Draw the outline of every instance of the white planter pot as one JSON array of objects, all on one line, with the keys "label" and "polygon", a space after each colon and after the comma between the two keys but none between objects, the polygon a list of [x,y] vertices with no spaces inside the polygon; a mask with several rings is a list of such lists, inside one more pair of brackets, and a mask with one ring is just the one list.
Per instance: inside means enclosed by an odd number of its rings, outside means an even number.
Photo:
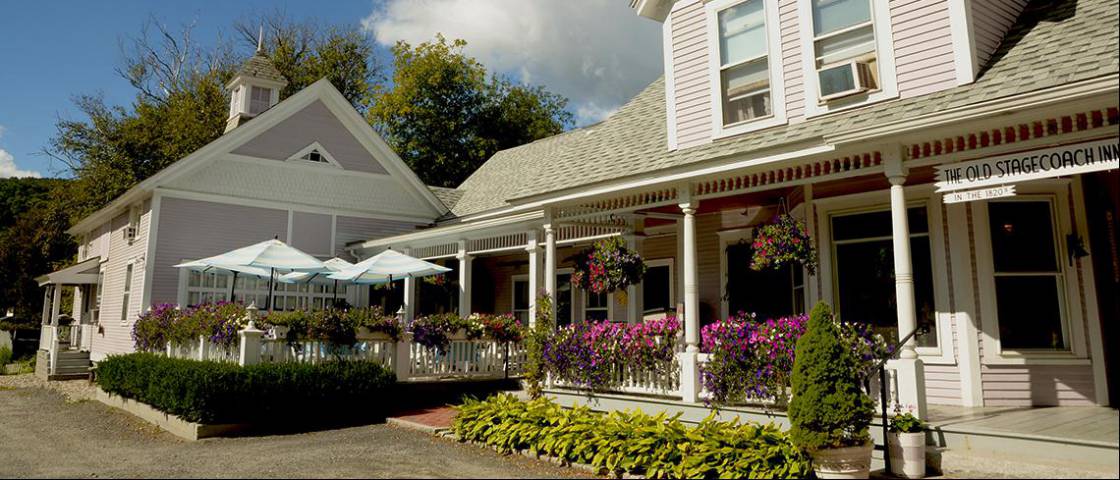
[{"label": "white planter pot", "polygon": [[889,432],[888,437],[889,452],[891,464],[891,473],[900,477],[913,479],[924,478],[926,470],[925,451],[926,436],[924,432],[908,433]]},{"label": "white planter pot", "polygon": [[811,453],[813,468],[818,478],[825,479],[865,479],[869,477],[873,444],[869,442],[862,446],[818,450]]}]

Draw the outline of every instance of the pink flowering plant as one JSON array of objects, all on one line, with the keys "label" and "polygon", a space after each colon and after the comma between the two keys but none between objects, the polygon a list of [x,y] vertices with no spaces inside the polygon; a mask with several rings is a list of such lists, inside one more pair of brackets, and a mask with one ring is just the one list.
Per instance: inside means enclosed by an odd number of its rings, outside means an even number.
[{"label": "pink flowering plant", "polygon": [[817,255],[809,236],[804,222],[788,214],[780,214],[773,223],[758,228],[752,245],[753,255],[750,267],[757,272],[766,269],[778,269],[788,265],[800,265],[805,267],[810,274],[815,274],[817,266]]},{"label": "pink flowering plant", "polygon": [[738,403],[748,399],[777,401],[784,404],[793,366],[796,341],[805,331],[808,316],[800,315],[758,321],[752,314],[741,314],[703,327],[701,331],[702,351],[709,354],[709,360],[701,368],[701,378],[704,386],[711,394],[710,402],[716,404]]},{"label": "pink flowering plant", "polygon": [[676,364],[677,338],[681,332],[681,324],[677,318],[671,316],[663,319],[651,320],[633,324],[612,323],[608,321],[575,323],[558,329],[545,340],[542,350],[542,357],[547,371],[554,380],[580,388],[596,391],[609,390],[613,385],[615,373],[624,368],[630,368],[664,374],[673,371]]},{"label": "pink flowering plant", "polygon": [[591,248],[576,255],[574,269],[571,279],[572,283],[584,290],[599,294],[623,290],[630,285],[640,283],[647,268],[639,254],[627,248],[620,237],[611,237],[599,241]]},{"label": "pink flowering plant", "polygon": [[522,341],[524,334],[524,330],[519,320],[513,314],[508,313],[504,314],[473,314],[468,318],[481,325],[484,336],[499,343],[518,343]]}]

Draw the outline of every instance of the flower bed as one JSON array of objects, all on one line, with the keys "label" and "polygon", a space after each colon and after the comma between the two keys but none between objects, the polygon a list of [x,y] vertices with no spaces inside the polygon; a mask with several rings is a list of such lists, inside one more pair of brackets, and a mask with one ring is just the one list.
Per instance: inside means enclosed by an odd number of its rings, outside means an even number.
[{"label": "flower bed", "polygon": [[239,423],[277,423],[343,419],[383,415],[381,408],[395,382],[395,376],[379,364],[368,362],[327,362],[313,365],[297,363],[264,364],[244,367],[226,363],[175,359],[149,353],[108,356],[98,364],[96,383],[105,392],[135,400],[188,421],[210,424]]},{"label": "flower bed", "polygon": [[545,340],[542,350],[542,355],[547,373],[555,380],[575,387],[598,391],[610,390],[615,380],[615,372],[622,368],[649,371],[663,374],[676,369],[677,338],[681,331],[681,324],[674,316],[633,324],[612,323],[608,321],[575,323],[558,329]]},{"label": "flower bed", "polygon": [[[795,358],[796,342],[805,333],[808,317],[804,315],[759,321],[753,315],[739,315],[704,327],[701,331],[701,351],[709,354],[708,362],[701,366],[702,384],[709,394],[708,403],[726,405],[752,401],[783,406],[787,400]],[[891,349],[881,335],[875,334],[867,324],[851,323],[838,323],[841,341],[852,350],[859,363],[860,373],[864,378],[872,373],[877,361],[889,354]]]},{"label": "flower bed", "polygon": [[468,399],[461,405],[452,425],[452,431],[460,440],[488,444],[503,452],[525,451],[555,457],[567,463],[590,464],[601,472],[614,475],[633,474],[656,478],[803,478],[809,475],[808,460],[775,425],[716,421],[710,417],[694,427],[686,425],[677,418],[662,414],[652,416],[636,410],[606,414],[594,412],[585,407],[566,409],[546,399],[522,402],[510,395],[498,395],[482,401]]}]

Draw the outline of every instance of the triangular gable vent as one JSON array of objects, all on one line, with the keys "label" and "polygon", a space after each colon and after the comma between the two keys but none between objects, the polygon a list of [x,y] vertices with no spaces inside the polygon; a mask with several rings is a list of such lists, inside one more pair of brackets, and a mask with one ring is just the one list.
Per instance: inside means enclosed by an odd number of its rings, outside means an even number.
[{"label": "triangular gable vent", "polygon": [[287,159],[290,161],[299,161],[325,165],[331,165],[339,168],[343,168],[322,145],[317,142],[312,143]]},{"label": "triangular gable vent", "polygon": [[304,155],[300,158],[304,160],[321,163],[329,163],[326,159],[324,155],[317,149],[313,149],[313,150]]}]

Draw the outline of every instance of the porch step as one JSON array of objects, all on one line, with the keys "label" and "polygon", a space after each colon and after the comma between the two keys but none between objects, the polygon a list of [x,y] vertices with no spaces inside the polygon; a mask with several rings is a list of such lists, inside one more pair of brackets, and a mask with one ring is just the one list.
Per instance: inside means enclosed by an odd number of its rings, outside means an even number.
[{"label": "porch step", "polygon": [[1105,442],[982,429],[973,427],[940,426],[933,428],[931,449],[935,465],[940,462],[940,470],[946,472],[995,471],[1012,475],[1035,476],[1050,472],[1060,472],[1059,477],[1120,477],[1120,444],[1116,442]]},{"label": "porch step", "polygon": [[55,369],[50,375],[50,379],[69,379],[84,378],[88,377],[90,362],[89,352],[75,350],[61,350],[57,352],[58,357],[55,363]]}]

